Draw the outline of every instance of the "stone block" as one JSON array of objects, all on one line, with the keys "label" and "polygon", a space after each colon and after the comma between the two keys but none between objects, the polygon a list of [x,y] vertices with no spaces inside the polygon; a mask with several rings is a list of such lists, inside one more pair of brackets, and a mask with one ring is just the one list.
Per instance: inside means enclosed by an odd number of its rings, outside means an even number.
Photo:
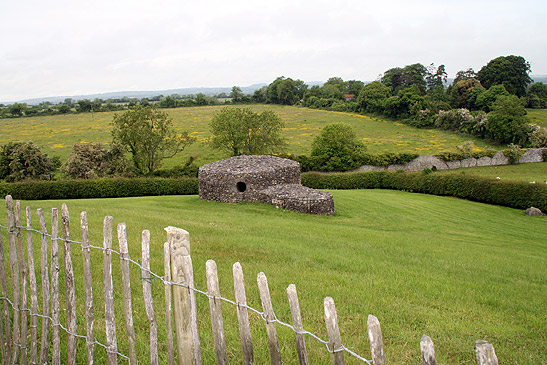
[{"label": "stone block", "polygon": [[530,149],[526,151],[523,155],[518,161],[518,163],[540,162],[543,162],[543,154],[542,149],[538,148],[534,148],[536,149]]},{"label": "stone block", "polygon": [[491,165],[493,166],[500,165],[507,165],[510,163],[509,158],[504,155],[503,152],[499,151],[492,157]]}]

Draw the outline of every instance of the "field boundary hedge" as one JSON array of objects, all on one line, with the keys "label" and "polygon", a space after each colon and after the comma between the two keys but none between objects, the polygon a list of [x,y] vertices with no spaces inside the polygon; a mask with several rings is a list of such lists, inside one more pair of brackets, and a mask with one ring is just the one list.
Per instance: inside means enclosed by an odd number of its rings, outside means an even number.
[{"label": "field boundary hedge", "polygon": [[388,189],[442,196],[450,196],[468,200],[520,209],[526,209],[533,206],[547,213],[547,184],[533,184],[524,182],[499,181],[494,179],[461,175],[440,175],[432,173],[413,172],[373,171],[372,172],[342,173],[323,174],[319,173],[308,173],[302,174],[302,185],[316,189]]},{"label": "field boundary hedge", "polygon": [[[301,175],[302,185],[316,189],[344,190],[349,189],[388,189],[442,196],[450,196],[473,201],[521,209],[525,209],[533,206],[547,213],[547,185],[522,182],[499,181],[493,179],[461,175],[439,175],[434,173],[414,172],[374,171],[370,172],[338,173],[305,173]],[[198,179],[193,177],[173,178],[110,178],[87,180],[31,181],[12,183],[0,182],[0,192],[2,196],[11,195],[14,199],[31,200],[80,199],[172,195],[198,195]]]}]

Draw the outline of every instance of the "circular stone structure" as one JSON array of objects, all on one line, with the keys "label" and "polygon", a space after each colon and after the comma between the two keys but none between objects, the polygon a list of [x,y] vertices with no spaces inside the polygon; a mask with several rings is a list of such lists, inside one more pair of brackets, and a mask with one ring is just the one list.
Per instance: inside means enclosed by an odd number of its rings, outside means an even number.
[{"label": "circular stone structure", "polygon": [[318,214],[334,214],[334,202],[330,193],[305,187],[300,184],[300,164],[292,160],[271,156],[244,155],[233,157],[223,160],[214,162],[200,167],[198,175],[200,199],[231,203],[244,202],[262,202],[271,204],[277,207],[305,213]]},{"label": "circular stone structure", "polygon": [[300,166],[298,162],[273,156],[249,155],[237,156],[207,164],[199,168],[198,178],[199,182],[199,198],[207,200],[213,200],[223,202],[247,202],[260,201],[258,192],[273,185],[288,184],[300,184]]}]

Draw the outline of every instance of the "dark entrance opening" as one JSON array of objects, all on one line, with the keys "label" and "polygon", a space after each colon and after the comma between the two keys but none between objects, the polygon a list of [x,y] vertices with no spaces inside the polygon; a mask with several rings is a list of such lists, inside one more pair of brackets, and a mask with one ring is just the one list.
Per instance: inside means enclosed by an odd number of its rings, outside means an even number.
[{"label": "dark entrance opening", "polygon": [[237,182],[236,187],[239,193],[240,192],[245,192],[246,190],[246,184],[243,182]]}]

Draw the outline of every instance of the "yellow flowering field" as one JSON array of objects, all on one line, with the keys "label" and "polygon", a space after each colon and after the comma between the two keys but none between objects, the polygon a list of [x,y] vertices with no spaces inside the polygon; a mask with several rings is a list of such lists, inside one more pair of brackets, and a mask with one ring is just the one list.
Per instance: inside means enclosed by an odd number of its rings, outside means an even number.
[{"label": "yellow flowering field", "polygon": [[[312,140],[326,124],[340,122],[351,125],[360,139],[366,144],[368,151],[372,153],[393,152],[409,152],[423,154],[429,154],[451,149],[467,140],[472,140],[478,148],[501,148],[472,137],[445,131],[429,129],[418,129],[396,122],[375,117],[373,118],[363,115],[278,105],[250,105],[249,108],[256,112],[271,110],[281,117],[285,122],[283,134],[287,141],[286,152],[293,154],[310,154]],[[51,155],[58,155],[64,161],[69,154],[74,144],[84,142],[109,143],[111,139],[111,123],[114,114],[119,112],[92,113],[5,119],[0,120],[0,145],[12,141],[32,141],[41,147],[43,151]],[[214,115],[225,106],[206,106],[186,108],[163,109],[172,117],[176,131],[189,131],[198,141],[173,159],[166,161],[166,166],[173,166],[184,161],[190,156],[196,157],[199,165],[227,157],[225,153],[210,148],[207,141],[210,137],[209,123]]]}]

